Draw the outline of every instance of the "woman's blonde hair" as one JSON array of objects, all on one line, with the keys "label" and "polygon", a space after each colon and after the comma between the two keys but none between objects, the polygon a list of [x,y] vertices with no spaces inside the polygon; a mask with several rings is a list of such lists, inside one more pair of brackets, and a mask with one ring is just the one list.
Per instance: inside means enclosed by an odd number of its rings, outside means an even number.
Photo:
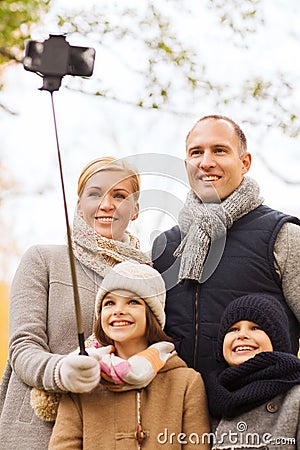
[{"label": "woman's blonde hair", "polygon": [[78,182],[78,186],[77,193],[79,198],[82,193],[87,181],[96,173],[102,170],[117,171],[125,173],[124,179],[130,180],[132,187],[133,191],[136,195],[135,198],[138,199],[140,190],[140,177],[136,170],[124,161],[123,160],[119,160],[114,157],[109,156],[105,156],[96,159],[88,163],[83,169],[79,177]]}]

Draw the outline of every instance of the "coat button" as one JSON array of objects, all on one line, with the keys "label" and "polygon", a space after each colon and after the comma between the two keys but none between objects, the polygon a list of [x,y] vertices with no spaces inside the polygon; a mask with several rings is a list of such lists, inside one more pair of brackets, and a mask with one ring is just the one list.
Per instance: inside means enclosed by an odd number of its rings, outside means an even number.
[{"label": "coat button", "polygon": [[279,408],[277,404],[273,402],[268,402],[270,403],[267,403],[266,407],[267,411],[271,413],[275,413],[277,412]]}]

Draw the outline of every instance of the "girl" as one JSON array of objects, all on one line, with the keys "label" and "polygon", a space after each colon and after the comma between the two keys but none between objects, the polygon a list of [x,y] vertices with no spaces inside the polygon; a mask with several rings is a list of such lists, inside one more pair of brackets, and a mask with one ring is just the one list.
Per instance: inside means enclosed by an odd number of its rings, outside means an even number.
[{"label": "girl", "polygon": [[193,449],[197,441],[197,448],[208,449],[207,438],[209,431],[209,422],[204,385],[200,374],[189,368],[175,353],[174,346],[162,330],[165,322],[164,306],[165,302],[165,286],[160,274],[150,266],[128,262],[117,264],[104,279],[99,291],[96,302],[96,312],[98,316],[94,329],[95,341],[93,345],[97,347],[101,371],[101,383],[92,393],[79,395],[73,394],[64,395],[59,405],[57,418],[50,443],[49,449],[122,450],[140,449],[151,450],[157,449],[166,444],[165,448],[180,449]]},{"label": "girl", "polygon": [[207,386],[210,412],[219,421],[215,429],[215,444],[212,449],[280,449],[291,450],[300,449],[300,360],[290,353],[291,349],[287,317],[279,301],[275,298],[260,294],[251,294],[239,298],[231,302],[225,311],[220,325],[219,338],[219,346],[223,361],[227,365],[224,370],[210,376]]},{"label": "girl", "polygon": [[[7,450],[24,449],[29,450],[47,450],[53,424],[39,419],[35,414],[30,404],[30,394],[32,387],[58,393],[74,390],[84,392],[91,390],[100,381],[97,359],[78,355],[64,356],[77,347],[77,329],[67,245],[39,245],[31,248],[24,255],[12,283],[10,303],[10,329],[9,362],[2,380],[0,396],[0,448]],[[139,175],[132,168],[112,157],[103,157],[89,163],[83,170],[78,181],[78,205],[73,224],[73,243],[82,315],[82,319],[85,336],[89,336],[93,329],[94,319],[94,299],[104,275],[111,266],[127,259],[131,259],[141,263],[150,262],[140,250],[138,240],[126,231],[129,222],[137,218],[139,209],[138,202],[140,187]],[[63,379],[57,378],[60,366],[63,370]]]}]

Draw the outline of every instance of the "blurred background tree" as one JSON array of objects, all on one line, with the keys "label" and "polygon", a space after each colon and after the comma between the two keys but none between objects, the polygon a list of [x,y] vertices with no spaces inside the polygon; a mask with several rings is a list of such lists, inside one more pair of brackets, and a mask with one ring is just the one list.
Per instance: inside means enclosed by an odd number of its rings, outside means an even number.
[{"label": "blurred background tree", "polygon": [[[253,58],[257,65],[253,67],[250,47],[256,34],[265,30],[268,34],[268,23],[269,3],[265,0],[208,0],[201,2],[177,0],[175,9],[174,2],[150,0],[146,2],[127,1],[122,3],[102,0],[89,8],[73,5],[70,12],[62,6],[56,16],[58,27],[61,31],[73,36],[84,36],[88,42],[94,42],[99,48],[99,57],[108,55],[118,61],[118,68],[122,74],[129,74],[130,80],[126,79],[130,89],[122,89],[122,83],[117,83],[115,78],[107,77],[104,68],[101,78],[94,80],[95,89],[87,91],[82,87],[82,92],[102,96],[120,102],[132,104],[138,107],[161,109],[180,116],[194,116],[200,103],[208,99],[212,109],[237,108],[247,105],[248,112],[241,120],[255,126],[263,126],[265,130],[274,126],[291,137],[297,137],[300,131],[299,108],[298,104],[293,98],[296,79],[285,67],[269,72],[260,66],[259,53]],[[210,35],[203,41],[197,34],[197,23],[209,19],[219,38],[230,41],[233,48],[242,49],[246,57],[240,66],[237,74],[231,73],[221,60],[222,48],[216,49]],[[214,63],[212,71],[212,61],[208,56],[210,47],[216,58],[220,58],[220,65]],[[300,11],[296,3],[292,2],[290,6],[294,14]],[[70,85],[75,89],[80,89],[80,80]],[[291,27],[291,34],[299,31]],[[137,87],[134,93],[133,86]]]},{"label": "blurred background tree", "polygon": [[[6,68],[8,64],[17,63],[21,63],[23,58],[24,48],[24,42],[30,38],[31,27],[42,19],[43,15],[48,11],[49,0],[1,0],[0,5],[0,73]],[[0,107],[5,109],[8,113],[11,110],[5,105],[0,103]]]},{"label": "blurred background tree", "polygon": [[24,42],[30,38],[31,29],[32,25],[37,23],[41,20],[43,16],[48,10],[49,0],[1,0],[0,5],[0,64],[2,65],[12,61],[21,62],[23,56]]},{"label": "blurred background tree", "polygon": [[[40,21],[42,14],[47,12],[49,1],[31,0],[1,0],[0,5],[0,77],[3,72],[9,65],[22,62],[25,40],[29,39],[31,26]],[[1,351],[0,354],[0,375],[1,377],[7,355],[6,351],[8,342],[8,305],[9,287],[5,280],[7,272],[7,262],[11,255],[16,255],[17,251],[17,245],[11,232],[11,224],[4,219],[1,206],[7,195],[16,185],[8,169],[0,161],[0,225],[1,229],[0,246],[0,344]],[[0,102],[0,107],[6,114],[15,114],[8,104]],[[0,88],[2,88],[1,77],[0,79]],[[0,156],[2,162],[2,155]]]},{"label": "blurred background tree", "polygon": [[[194,106],[205,98],[211,99],[211,105],[215,108],[248,104],[248,116],[242,118],[243,122],[270,127],[278,127],[282,132],[296,138],[300,131],[299,108],[292,98],[295,79],[284,67],[274,73],[264,73],[257,55],[257,68],[249,68],[245,76],[241,63],[238,83],[226,81],[225,68],[220,65],[218,73],[213,73],[204,50],[210,47],[214,50],[210,34],[204,42],[197,39],[197,21],[208,19],[219,37],[230,40],[233,48],[242,48],[251,65],[250,47],[256,34],[263,30],[267,33],[269,4],[266,0],[205,0],[200,4],[196,1],[176,0],[176,6],[169,0],[128,1],[122,2],[107,0],[84,2],[80,1],[68,2],[56,0],[9,0],[0,2],[0,65],[22,61],[25,40],[44,29],[65,33],[74,39],[83,38],[91,45],[97,45],[100,58],[107,53],[118,62],[121,72],[131,77],[126,79],[128,89],[103,69],[101,78],[94,79],[94,89],[81,89],[82,82],[77,79],[69,83],[70,88],[123,103],[129,103],[141,108],[165,109],[178,116],[195,116]],[[292,16],[300,12],[298,3],[292,0],[289,7]],[[296,30],[291,26],[290,33],[297,40]],[[276,7],[285,8],[285,3],[279,0]],[[220,81],[220,72],[224,74],[224,81]],[[220,48],[218,58],[222,52]]]}]

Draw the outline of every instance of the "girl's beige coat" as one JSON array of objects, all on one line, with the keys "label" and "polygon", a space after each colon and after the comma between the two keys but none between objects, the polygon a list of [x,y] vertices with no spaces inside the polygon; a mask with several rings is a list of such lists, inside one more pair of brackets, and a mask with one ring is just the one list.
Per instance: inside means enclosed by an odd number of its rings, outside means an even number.
[{"label": "girl's beige coat", "polygon": [[[203,449],[208,450],[209,446],[195,445],[196,441],[206,437],[209,432],[209,422],[207,410],[205,389],[201,376],[192,369],[187,368],[184,362],[176,356],[172,356],[167,362],[148,387],[142,390],[141,397],[141,420],[146,436],[142,446],[142,450],[170,449],[174,450],[185,449]],[[135,437],[137,426],[137,395],[135,390],[118,393],[111,392],[101,385],[90,394],[75,395],[71,394],[64,395],[60,405],[58,415],[49,448],[51,450],[77,449],[92,450],[138,450],[138,444]]]}]

